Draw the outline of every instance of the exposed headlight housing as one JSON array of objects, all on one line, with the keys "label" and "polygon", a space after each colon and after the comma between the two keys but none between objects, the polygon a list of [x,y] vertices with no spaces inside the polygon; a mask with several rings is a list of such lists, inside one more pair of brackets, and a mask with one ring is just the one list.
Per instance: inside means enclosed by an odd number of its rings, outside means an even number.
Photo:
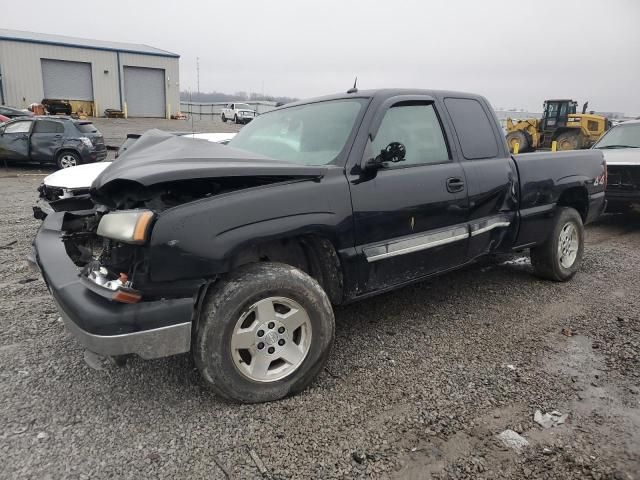
[{"label": "exposed headlight housing", "polygon": [[130,244],[143,244],[148,241],[153,220],[155,216],[153,212],[148,210],[128,210],[109,213],[102,217],[98,226],[97,235]]}]

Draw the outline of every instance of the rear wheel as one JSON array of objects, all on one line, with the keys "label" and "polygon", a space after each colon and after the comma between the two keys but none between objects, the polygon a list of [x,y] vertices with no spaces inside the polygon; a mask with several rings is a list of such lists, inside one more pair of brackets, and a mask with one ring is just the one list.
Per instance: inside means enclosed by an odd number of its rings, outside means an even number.
[{"label": "rear wheel", "polygon": [[514,152],[516,143],[519,145],[519,152],[526,152],[530,147],[527,137],[523,131],[517,131],[509,132],[506,138],[507,142],[510,152]]},{"label": "rear wheel", "polygon": [[196,331],[193,352],[195,361],[204,379],[218,395],[231,400],[250,403],[276,400],[305,389],[322,369],[328,357],[334,338],[334,316],[328,297],[318,283],[307,274],[289,265],[265,262],[246,265],[233,272],[225,279],[213,285],[206,297]]},{"label": "rear wheel", "polygon": [[584,248],[584,229],[581,216],[575,209],[568,207],[560,207],[555,216],[553,228],[550,236],[544,243],[531,249],[531,262],[535,272],[540,277],[556,281],[566,281],[573,277],[581,265]]},{"label": "rear wheel", "polygon": [[558,151],[575,150],[583,148],[584,140],[582,134],[578,131],[568,131],[562,133],[556,138]]},{"label": "rear wheel", "polygon": [[224,113],[222,113],[221,118],[222,122],[226,123],[227,122],[227,118],[225,117]]},{"label": "rear wheel", "polygon": [[237,115],[234,115],[234,119],[233,120],[235,124],[236,124],[240,123],[238,122],[238,118]]},{"label": "rear wheel", "polygon": [[75,166],[80,165],[81,161],[79,156],[77,153],[69,151],[64,151],[59,154],[56,160],[56,163],[59,169],[63,169],[68,168]]}]

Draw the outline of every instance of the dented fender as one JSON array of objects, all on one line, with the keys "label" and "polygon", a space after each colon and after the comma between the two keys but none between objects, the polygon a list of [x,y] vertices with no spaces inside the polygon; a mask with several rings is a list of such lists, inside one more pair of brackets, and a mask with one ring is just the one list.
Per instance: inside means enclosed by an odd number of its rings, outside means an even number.
[{"label": "dented fender", "polygon": [[352,213],[348,186],[342,167],[329,167],[325,176],[319,179],[306,179],[267,185],[206,198],[172,208],[160,213],[153,230],[149,248],[149,264],[151,277],[155,281],[163,281],[211,276],[227,272],[233,259],[240,251],[263,242],[302,235],[316,234],[330,239],[337,250],[352,247],[354,243]]}]

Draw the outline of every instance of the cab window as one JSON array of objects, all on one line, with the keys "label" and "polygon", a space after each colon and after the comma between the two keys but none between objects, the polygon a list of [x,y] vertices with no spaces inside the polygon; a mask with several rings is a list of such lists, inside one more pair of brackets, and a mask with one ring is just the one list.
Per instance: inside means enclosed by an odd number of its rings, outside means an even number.
[{"label": "cab window", "polygon": [[377,155],[391,143],[398,142],[406,148],[405,160],[396,164],[387,162],[386,167],[397,168],[406,166],[445,163],[450,161],[450,156],[442,129],[439,120],[432,104],[403,102],[395,105],[388,109],[383,119],[372,143],[374,155]]},{"label": "cab window", "polygon": [[547,107],[547,117],[551,118],[556,117],[558,110],[558,104],[556,103],[549,103]]},{"label": "cab window", "polygon": [[568,116],[567,115],[567,106],[569,106],[565,103],[562,103],[560,109],[560,117]]}]

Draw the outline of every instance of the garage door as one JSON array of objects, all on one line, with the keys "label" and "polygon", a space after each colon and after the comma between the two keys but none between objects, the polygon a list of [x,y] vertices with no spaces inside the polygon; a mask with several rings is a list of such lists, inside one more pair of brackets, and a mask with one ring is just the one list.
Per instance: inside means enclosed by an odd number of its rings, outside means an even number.
[{"label": "garage door", "polygon": [[124,67],[125,98],[127,103],[128,115],[134,117],[165,117],[165,73],[163,69],[158,69],[134,67]]},{"label": "garage door", "polygon": [[44,93],[44,97],[50,99],[80,100],[89,101],[93,100],[91,63],[65,61],[46,59],[41,59]]}]

